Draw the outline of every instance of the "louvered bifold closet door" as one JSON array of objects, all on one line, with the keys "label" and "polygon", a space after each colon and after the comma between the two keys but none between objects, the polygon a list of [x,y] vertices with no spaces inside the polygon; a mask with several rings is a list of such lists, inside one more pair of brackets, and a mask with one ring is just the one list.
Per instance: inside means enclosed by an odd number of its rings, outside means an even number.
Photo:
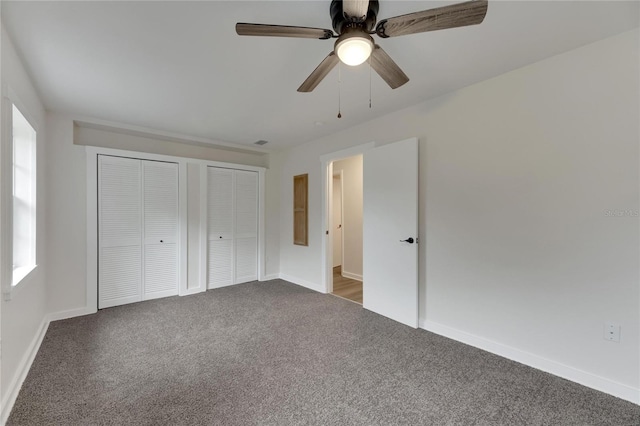
[{"label": "louvered bifold closet door", "polygon": [[144,265],[143,298],[145,300],[174,295],[178,294],[178,203],[178,164],[153,161],[143,161],[144,239]]},{"label": "louvered bifold closet door", "polygon": [[235,173],[235,210],[235,283],[240,283],[257,280],[257,248],[258,226],[258,173],[250,171],[243,171],[237,170]]},{"label": "louvered bifold closet door", "polygon": [[140,160],[100,155],[98,162],[98,217],[99,247],[98,278],[99,300],[98,307],[102,308],[140,301],[142,296],[142,223],[141,186],[142,173]]},{"label": "louvered bifold closet door", "polygon": [[233,284],[233,267],[234,261],[233,240],[234,218],[234,174],[233,170],[220,168],[208,167],[207,191],[208,201],[208,288],[217,288]]}]

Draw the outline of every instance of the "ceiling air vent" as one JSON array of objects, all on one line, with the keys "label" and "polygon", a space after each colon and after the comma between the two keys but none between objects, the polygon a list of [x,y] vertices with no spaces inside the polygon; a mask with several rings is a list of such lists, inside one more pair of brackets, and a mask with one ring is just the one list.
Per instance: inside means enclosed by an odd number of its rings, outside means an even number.
[{"label": "ceiling air vent", "polygon": [[268,143],[268,141],[264,140],[259,140],[253,143],[256,145],[260,145],[260,146],[264,145]]}]

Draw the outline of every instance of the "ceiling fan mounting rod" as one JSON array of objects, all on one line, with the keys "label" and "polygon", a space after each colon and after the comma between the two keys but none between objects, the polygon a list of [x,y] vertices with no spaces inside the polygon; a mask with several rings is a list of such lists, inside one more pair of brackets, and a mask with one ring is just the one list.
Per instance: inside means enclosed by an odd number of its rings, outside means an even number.
[{"label": "ceiling fan mounting rod", "polygon": [[378,0],[369,0],[367,7],[367,11],[360,16],[351,16],[346,13],[343,7],[344,6],[343,1],[337,0],[332,0],[330,7],[330,14],[332,21],[334,31],[338,34],[342,34],[345,28],[354,24],[356,24],[366,32],[373,30],[377,19],[377,15],[379,8]]},{"label": "ceiling fan mounting rod", "polygon": [[358,23],[350,23],[346,25],[345,25],[340,35],[341,36],[355,32],[369,34],[369,31],[368,31],[364,28],[362,24]]}]

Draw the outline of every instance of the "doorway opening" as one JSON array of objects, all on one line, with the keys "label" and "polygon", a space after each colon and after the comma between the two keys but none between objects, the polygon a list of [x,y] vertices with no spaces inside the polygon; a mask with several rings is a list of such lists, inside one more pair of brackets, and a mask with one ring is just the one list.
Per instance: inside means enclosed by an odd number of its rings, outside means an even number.
[{"label": "doorway opening", "polygon": [[362,275],[363,253],[362,219],[363,215],[363,155],[358,155],[333,161],[330,168],[331,183],[329,187],[330,212],[330,232],[332,236],[331,251],[332,267],[331,286],[330,290],[331,294],[344,298],[359,304],[363,304],[363,279]]},{"label": "doorway opening", "polygon": [[[325,293],[333,293],[333,242],[334,226],[332,217],[333,175],[334,165],[341,160],[356,156],[362,157],[362,228],[361,247],[363,291],[363,308],[415,328],[418,327],[418,138],[412,138],[379,146],[372,142],[352,147],[321,156],[321,216],[322,230],[326,237],[322,239],[322,279]],[[346,246],[348,227],[346,213],[348,196],[343,195],[343,210],[345,214],[343,224],[343,243],[345,256],[349,251]],[[350,271],[346,257],[341,269],[341,276]],[[343,173],[343,192],[347,193],[346,185],[347,179]]]}]

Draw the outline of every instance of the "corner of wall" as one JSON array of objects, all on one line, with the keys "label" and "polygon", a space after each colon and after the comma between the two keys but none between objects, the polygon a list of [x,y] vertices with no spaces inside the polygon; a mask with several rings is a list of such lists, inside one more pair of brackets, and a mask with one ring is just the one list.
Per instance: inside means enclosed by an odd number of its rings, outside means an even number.
[{"label": "corner of wall", "polygon": [[[37,196],[37,239],[36,256],[38,267],[13,290],[11,300],[2,302],[1,323],[2,321],[2,384],[1,393],[2,422],[9,415],[9,411],[46,332],[48,324],[46,305],[46,292],[49,262],[47,257],[46,242],[46,175],[47,165],[46,156],[47,136],[45,120],[46,113],[40,97],[4,26],[1,31],[2,55],[2,78],[3,96],[9,96],[11,102],[18,106],[36,130]],[[3,192],[2,204],[11,206],[12,202],[10,193]],[[2,114],[3,127],[10,126],[7,114]],[[11,144],[11,136],[3,135],[3,145]],[[10,188],[11,173],[2,177],[4,186],[8,179]],[[3,245],[3,250],[11,250],[11,244]],[[10,226],[10,221],[3,220],[4,226]],[[10,210],[2,214],[11,215]],[[10,279],[10,273],[3,280]]]},{"label": "corner of wall", "polygon": [[11,411],[19,393],[23,383],[26,378],[29,371],[43,340],[50,322],[47,316],[44,317],[35,335],[31,341],[24,355],[16,367],[15,373],[8,385],[6,390],[3,394],[2,401],[0,401],[0,425],[4,425],[8,419]]}]

